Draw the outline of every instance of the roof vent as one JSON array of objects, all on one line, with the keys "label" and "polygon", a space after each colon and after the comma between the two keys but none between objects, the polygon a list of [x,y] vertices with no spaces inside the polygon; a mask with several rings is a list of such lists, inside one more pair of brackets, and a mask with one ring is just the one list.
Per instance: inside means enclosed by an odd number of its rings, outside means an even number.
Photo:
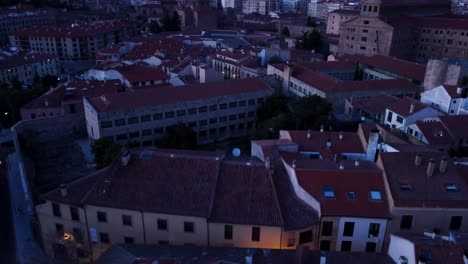
[{"label": "roof vent", "polygon": [[311,135],[311,131],[309,130],[307,130],[307,139],[310,139]]},{"label": "roof vent", "polygon": [[441,158],[439,170],[441,173],[445,173],[447,170],[448,162],[447,158],[443,158],[442,160]]},{"label": "roof vent", "polygon": [[344,170],[344,165],[342,161],[340,164],[340,165],[339,169],[342,170]]},{"label": "roof vent", "polygon": [[413,102],[410,107],[409,113],[412,114],[414,112],[415,106]]},{"label": "roof vent", "polygon": [[59,188],[60,190],[61,197],[66,197],[68,193],[67,192],[67,188],[66,184],[60,184]]},{"label": "roof vent", "polygon": [[340,132],[339,135],[339,139],[342,140],[343,138],[343,132]]}]

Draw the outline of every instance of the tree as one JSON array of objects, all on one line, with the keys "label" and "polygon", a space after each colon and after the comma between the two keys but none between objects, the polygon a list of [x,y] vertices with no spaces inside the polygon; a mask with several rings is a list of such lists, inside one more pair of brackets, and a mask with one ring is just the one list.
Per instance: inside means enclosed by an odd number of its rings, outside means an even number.
[{"label": "tree", "polygon": [[314,27],[314,28],[316,27],[316,23],[314,22],[310,16],[308,16],[307,25],[309,27]]},{"label": "tree", "polygon": [[177,124],[166,128],[166,131],[163,137],[159,141],[158,145],[164,148],[183,149],[192,149],[196,148],[197,144],[197,136],[195,132],[190,128],[186,126],[182,123]]},{"label": "tree", "polygon": [[296,123],[296,129],[311,129],[318,130],[321,125],[329,125],[330,121],[329,119],[329,115],[332,109],[331,104],[325,99],[316,95],[312,95],[301,98],[292,103],[291,107]]},{"label": "tree", "polygon": [[296,47],[297,49],[310,50],[315,50],[316,53],[319,53],[322,49],[324,45],[320,32],[315,29],[311,31],[304,32],[302,37],[297,39],[296,42]]},{"label": "tree", "polygon": [[251,131],[249,136],[250,140],[267,139],[274,139],[279,137],[279,130],[290,130],[295,128],[295,124],[294,119],[290,113],[281,113],[269,119],[257,124],[257,127]]},{"label": "tree", "polygon": [[290,37],[290,35],[289,28],[287,27],[283,27],[281,31],[281,35],[282,35],[286,37]]},{"label": "tree", "polygon": [[94,162],[96,166],[97,169],[103,168],[109,165],[120,152],[122,149],[122,145],[115,143],[112,141],[108,139],[103,138],[95,141],[91,144],[91,148],[94,155]]},{"label": "tree", "polygon": [[277,93],[271,96],[270,96],[266,99],[264,104],[257,110],[257,122],[262,122],[268,119],[270,119],[280,114],[284,113],[288,113],[288,111],[287,98],[283,95],[281,93]]},{"label": "tree", "polygon": [[153,33],[159,33],[161,32],[161,28],[158,22],[153,20],[149,25],[149,31]]}]

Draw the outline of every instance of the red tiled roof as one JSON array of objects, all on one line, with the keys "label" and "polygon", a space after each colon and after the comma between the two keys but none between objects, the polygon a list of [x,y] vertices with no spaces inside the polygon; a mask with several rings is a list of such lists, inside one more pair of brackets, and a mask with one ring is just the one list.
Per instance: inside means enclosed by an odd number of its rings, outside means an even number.
[{"label": "red tiled roof", "polygon": [[468,137],[468,115],[448,115],[444,116],[440,116],[439,118],[442,123],[447,130],[458,140],[461,138],[465,138]]},{"label": "red tiled roof", "polygon": [[154,68],[149,66],[141,65],[133,64],[135,65],[129,65],[121,66],[114,69],[121,73],[130,83],[139,82],[167,80],[169,78],[165,72],[160,68]]},{"label": "red tiled roof", "polygon": [[[387,109],[388,109],[393,112],[404,117],[407,117],[411,115],[428,107],[422,103],[416,100],[411,98],[406,97],[402,99],[401,99],[394,103],[390,105]],[[410,113],[411,106],[414,106],[414,109],[412,113]]]},{"label": "red tiled roof", "polygon": [[373,114],[375,115],[380,113],[384,113],[387,107],[393,103],[394,103],[399,100],[399,98],[392,96],[381,94],[383,95],[378,95],[373,97],[369,99],[355,99],[351,97],[351,98],[347,100],[351,103],[354,108],[360,109],[368,113]]},{"label": "red tiled roof", "polygon": [[55,37],[70,38],[83,37],[94,36],[117,31],[122,29],[127,25],[123,22],[114,20],[112,21],[78,22],[63,24],[59,26],[39,27],[35,27],[24,29],[13,34],[19,36],[30,37],[34,36],[45,37]]},{"label": "red tiled roof", "polygon": [[213,83],[198,84],[186,86],[170,87],[164,87],[156,89],[147,89],[124,95],[120,94],[107,95],[104,97],[96,97],[90,99],[91,104],[100,112],[114,111],[119,109],[136,108],[150,105],[165,104],[172,104],[185,101],[193,100],[197,100],[205,98],[232,95],[262,91],[273,91],[264,81],[259,78],[250,78],[246,79],[232,80],[223,82]]},{"label": "red tiled roof", "polygon": [[[427,152],[421,153],[422,157],[422,162],[420,166],[416,166],[415,161],[416,153],[412,152],[383,152],[380,155],[387,180],[395,206],[400,207],[436,207],[459,208],[466,208],[468,205],[468,186],[466,182],[456,169],[449,158],[447,170],[444,174],[439,171],[440,159],[447,158],[447,154],[439,152]],[[436,163],[436,169],[433,176],[428,177],[426,173],[429,159],[434,159]],[[446,191],[445,186],[448,184],[453,184],[457,186],[458,191]],[[400,183],[411,184],[411,190],[401,190]]]},{"label": "red tiled roof", "polygon": [[159,52],[168,55],[182,56],[181,52],[184,48],[183,43],[183,39],[175,38],[156,38],[154,39],[148,39],[134,46],[132,50],[124,57],[127,59],[145,59],[155,55]]},{"label": "red tiled roof", "polygon": [[450,1],[448,0],[382,0],[380,4],[384,6],[401,5],[439,5],[441,4],[446,5],[450,5]]},{"label": "red tiled roof", "polygon": [[425,77],[426,66],[412,62],[392,57],[380,55],[376,55],[370,56],[355,54],[356,55],[344,54],[338,58],[338,60],[356,63],[358,62],[364,64],[390,72],[398,74],[402,76],[408,77],[416,80],[423,81]]},{"label": "red tiled roof", "polygon": [[25,65],[37,63],[39,62],[57,58],[55,55],[51,54],[28,51],[24,51],[24,50],[16,53],[10,56],[5,56],[5,54],[0,54],[0,70],[7,69],[9,69],[20,66]]},{"label": "red tiled roof", "polygon": [[263,162],[244,160],[225,160],[220,167],[220,175],[218,179],[215,200],[210,218],[210,221],[215,222],[239,224],[249,224],[253,225],[257,224],[275,226],[282,226],[283,222],[272,180],[268,170],[265,166]]},{"label": "red tiled roof", "polygon": [[448,145],[452,144],[455,140],[452,136],[445,128],[441,122],[426,122],[418,121],[417,120],[416,125],[419,129],[430,145],[448,144]]},{"label": "red tiled roof", "polygon": [[450,85],[444,84],[446,85],[443,85],[444,90],[446,91],[449,96],[453,99],[457,98],[461,98],[463,96],[457,92],[458,86]]},{"label": "red tiled roof", "polygon": [[[315,162],[325,163],[329,166],[323,166],[319,168],[310,166],[306,168],[301,167],[301,164],[296,162],[296,167],[295,171],[300,186],[312,196],[320,203],[321,211],[321,215],[326,216],[339,216],[362,217],[385,218],[390,218],[390,214],[381,170],[371,162],[367,161],[361,161],[359,167],[355,166],[353,161],[343,161],[344,169],[339,169],[339,165],[333,161],[319,160]],[[333,187],[336,198],[324,198],[323,193],[323,187]],[[370,199],[370,191],[379,191],[381,195],[382,200],[378,201],[374,201]],[[355,199],[350,199],[348,194],[351,191],[355,192]]]},{"label": "red tiled roof", "polygon": [[289,131],[281,130],[280,133],[280,139],[289,139],[293,142],[299,145],[299,151],[304,152],[319,152],[326,147],[326,143],[330,138],[331,144],[330,150],[331,149],[333,153],[341,154],[342,153],[365,153],[360,139],[357,133],[349,132],[342,132],[343,138],[339,139],[340,132],[328,132],[310,131],[310,138],[307,138],[307,131]]}]

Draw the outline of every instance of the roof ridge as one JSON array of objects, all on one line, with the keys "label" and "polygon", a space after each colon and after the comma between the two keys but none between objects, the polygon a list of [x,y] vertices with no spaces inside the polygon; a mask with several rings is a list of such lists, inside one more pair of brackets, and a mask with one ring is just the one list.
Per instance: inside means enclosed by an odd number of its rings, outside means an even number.
[{"label": "roof ridge", "polygon": [[[277,209],[279,212],[280,220],[282,224],[283,228],[286,225],[284,219],[283,215],[283,211],[281,209],[275,184],[273,180],[273,173],[276,173],[276,171],[273,167],[273,171],[272,173],[270,169],[267,169],[267,172],[268,178],[272,186],[274,195],[274,199],[276,204]],[[278,149],[276,146],[274,146],[271,153],[270,154],[270,166],[272,166],[273,162],[276,162],[278,157],[276,156],[279,156]],[[281,164],[281,167],[284,168],[283,164]],[[276,164],[273,165],[276,167]],[[271,158],[274,157],[274,159]]]}]

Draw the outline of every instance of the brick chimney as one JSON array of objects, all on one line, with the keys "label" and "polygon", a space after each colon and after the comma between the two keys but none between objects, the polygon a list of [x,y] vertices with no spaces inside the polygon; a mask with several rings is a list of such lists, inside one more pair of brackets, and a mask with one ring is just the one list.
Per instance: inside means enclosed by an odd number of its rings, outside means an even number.
[{"label": "brick chimney", "polygon": [[436,167],[436,163],[434,159],[431,159],[428,164],[426,173],[428,177],[432,177],[434,174]]}]

